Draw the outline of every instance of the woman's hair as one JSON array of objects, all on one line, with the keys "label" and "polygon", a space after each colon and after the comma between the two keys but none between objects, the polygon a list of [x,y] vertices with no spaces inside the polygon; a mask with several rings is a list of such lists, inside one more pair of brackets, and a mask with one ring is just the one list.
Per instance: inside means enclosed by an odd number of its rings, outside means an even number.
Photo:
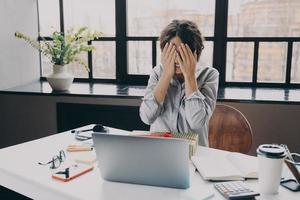
[{"label": "woman's hair", "polygon": [[197,56],[197,60],[199,60],[201,53],[204,48],[204,40],[200,31],[195,23],[191,21],[187,20],[174,20],[169,24],[167,25],[161,33],[160,38],[160,46],[161,50],[163,49],[166,44],[167,43],[174,37],[178,36],[181,40],[182,42],[187,44],[190,48],[192,52],[196,51]]}]

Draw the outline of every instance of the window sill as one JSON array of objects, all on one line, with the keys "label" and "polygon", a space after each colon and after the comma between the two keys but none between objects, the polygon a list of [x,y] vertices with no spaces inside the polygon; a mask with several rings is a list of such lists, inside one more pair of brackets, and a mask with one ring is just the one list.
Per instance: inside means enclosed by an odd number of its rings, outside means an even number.
[{"label": "window sill", "polygon": [[[115,98],[140,99],[144,94],[146,86],[135,86],[114,84],[102,83],[73,83],[69,91],[61,92],[53,92],[49,85],[46,81],[38,81],[22,86],[20,86],[0,91],[0,94],[12,94],[56,96],[67,96],[90,97]],[[218,102],[229,102],[252,103],[292,104],[300,104],[300,89],[263,88],[239,87],[220,87],[218,93]]]}]

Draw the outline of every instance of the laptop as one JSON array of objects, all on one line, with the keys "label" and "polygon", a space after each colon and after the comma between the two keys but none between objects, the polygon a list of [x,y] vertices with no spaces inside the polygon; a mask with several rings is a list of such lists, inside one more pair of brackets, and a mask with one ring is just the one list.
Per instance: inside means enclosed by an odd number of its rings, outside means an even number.
[{"label": "laptop", "polygon": [[101,175],[105,180],[112,181],[147,185],[168,187],[185,189],[190,187],[189,174],[189,146],[188,141],[182,139],[157,137],[136,136],[120,135],[97,133],[93,133],[92,135],[97,158]]}]

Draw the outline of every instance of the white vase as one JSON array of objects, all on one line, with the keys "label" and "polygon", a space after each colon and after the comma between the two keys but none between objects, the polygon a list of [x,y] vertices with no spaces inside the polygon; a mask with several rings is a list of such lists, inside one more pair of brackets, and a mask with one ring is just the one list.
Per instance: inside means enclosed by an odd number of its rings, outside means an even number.
[{"label": "white vase", "polygon": [[53,65],[53,73],[48,76],[47,79],[47,80],[54,91],[65,91],[69,89],[73,81],[74,77],[73,75],[68,72],[68,68],[67,65]]}]

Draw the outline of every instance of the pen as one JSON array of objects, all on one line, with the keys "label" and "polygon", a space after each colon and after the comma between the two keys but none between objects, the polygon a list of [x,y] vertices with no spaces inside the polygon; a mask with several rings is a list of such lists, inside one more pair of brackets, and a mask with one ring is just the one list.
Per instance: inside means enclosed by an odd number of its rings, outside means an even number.
[{"label": "pen", "polygon": [[88,145],[70,145],[67,147],[67,151],[70,152],[85,151],[89,151],[93,150],[93,147],[92,147]]}]

